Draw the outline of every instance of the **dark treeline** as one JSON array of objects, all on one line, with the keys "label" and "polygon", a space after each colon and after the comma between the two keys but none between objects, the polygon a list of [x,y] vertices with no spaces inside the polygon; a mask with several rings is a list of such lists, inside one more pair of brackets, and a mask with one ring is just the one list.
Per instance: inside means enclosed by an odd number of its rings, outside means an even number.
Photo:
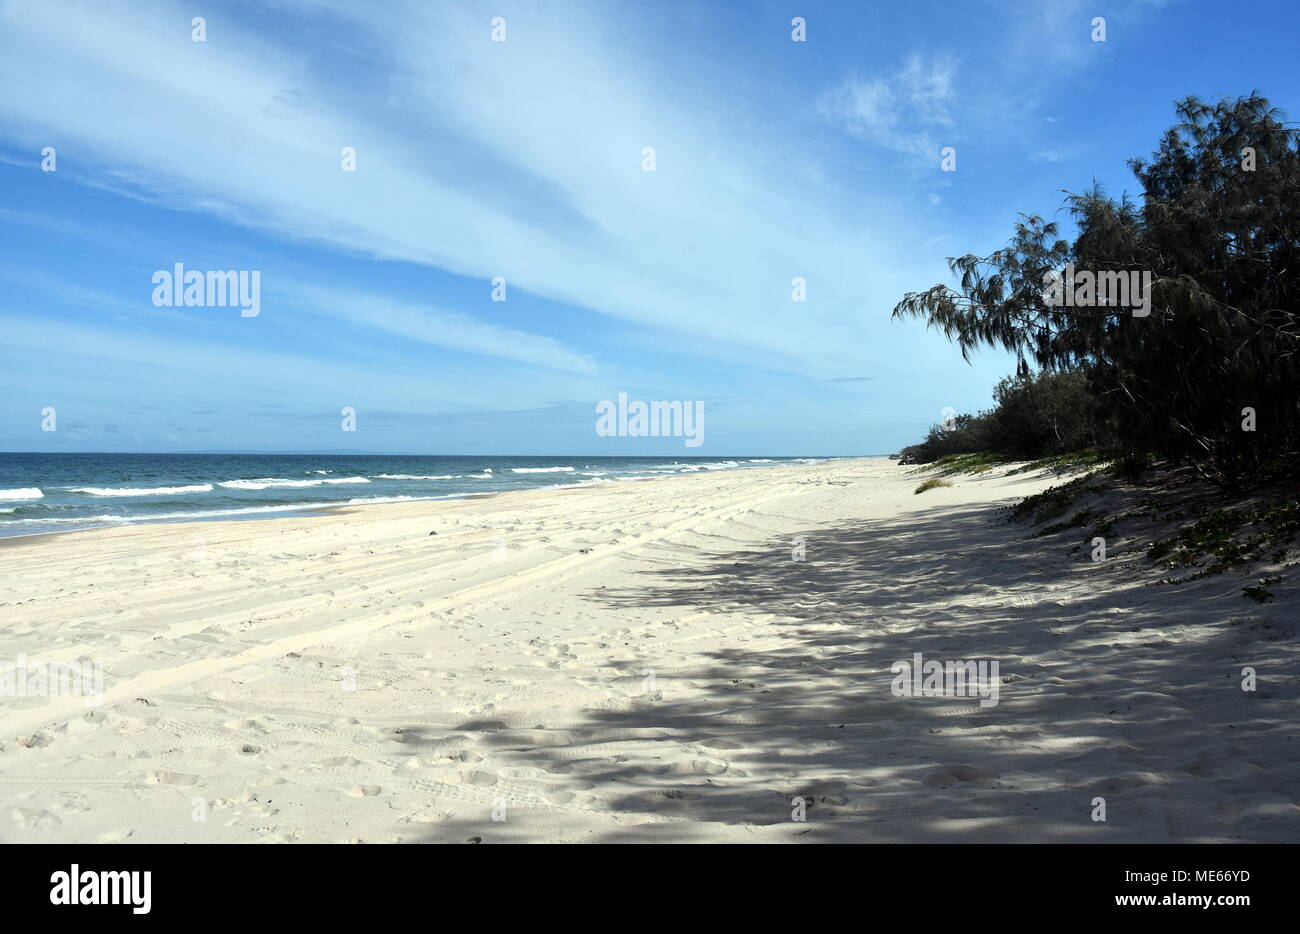
[{"label": "dark treeline", "polygon": [[1086,378],[1081,371],[1043,372],[1006,377],[994,389],[995,407],[983,413],[957,415],[946,424],[932,426],[924,441],[903,450],[922,465],[948,455],[988,452],[1010,459],[1036,459],[1090,449],[1106,450],[1113,446],[1113,439],[1097,401],[1088,390]]},{"label": "dark treeline", "polygon": [[1097,185],[1064,203],[1078,230],[1073,243],[1059,237],[1056,223],[1024,214],[1007,246],[986,257],[968,255],[948,260],[959,287],[940,285],[904,296],[893,316],[919,316],[958,344],[964,357],[980,346],[1002,347],[1017,354],[1017,374],[998,384],[995,409],[932,428],[926,440],[909,450],[922,461],[953,453],[988,451],[1011,457],[1033,458],[1096,447],[1132,463],[1149,457],[1192,466],[1206,478],[1230,489],[1285,474],[1300,464],[1300,322],[1296,315],[1300,272],[1300,135],[1266,99],[1255,95],[1208,105],[1189,97],[1176,105],[1179,122],[1165,133],[1153,157],[1129,163],[1142,189],[1140,203],[1109,198]]}]

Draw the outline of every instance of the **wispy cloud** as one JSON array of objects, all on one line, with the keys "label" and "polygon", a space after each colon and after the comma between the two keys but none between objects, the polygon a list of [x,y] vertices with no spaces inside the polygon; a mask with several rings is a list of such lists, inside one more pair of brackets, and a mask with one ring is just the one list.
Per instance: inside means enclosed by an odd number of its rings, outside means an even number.
[{"label": "wispy cloud", "polygon": [[850,133],[872,144],[920,159],[937,160],[941,144],[937,136],[942,130],[950,141],[954,126],[952,111],[955,100],[954,79],[957,65],[949,58],[926,59],[914,54],[892,75],[870,78],[849,78],[826,93],[818,104],[822,113]]},{"label": "wispy cloud", "polygon": [[1040,150],[1030,155],[1031,160],[1036,162],[1053,163],[1066,161],[1077,157],[1075,150],[1071,147],[1059,147]]},{"label": "wispy cloud", "polygon": [[468,315],[431,306],[406,303],[348,289],[324,288],[301,283],[287,283],[281,299],[308,312],[347,322],[362,330],[375,329],[430,345],[544,367],[588,374],[597,368],[591,358],[566,348],[555,339],[483,322]]},{"label": "wispy cloud", "polygon": [[[321,50],[279,45],[227,18],[211,18],[207,43],[189,42],[189,7],[92,4],[52,7],[10,1],[3,7],[6,29],[0,40],[0,79],[27,90],[0,100],[0,114],[28,141],[68,139],[87,181],[355,253],[421,264],[485,280],[498,274],[533,294],[735,352],[742,348],[765,365],[814,375],[853,364],[850,309],[885,308],[894,290],[861,270],[861,256],[884,268],[898,268],[896,237],[882,237],[841,212],[842,194],[827,182],[788,186],[789,166],[812,161],[777,131],[725,119],[726,101],[691,102],[686,76],[664,75],[592,8],[580,18],[539,16],[534,7],[517,7],[510,43],[492,43],[482,16],[470,10],[411,4],[400,9],[311,4],[312,11],[327,9],[389,69],[381,96],[352,86],[374,78],[340,71]],[[929,67],[904,71],[901,87],[934,120],[942,119],[948,76]],[[795,275],[808,280],[810,299],[793,313],[789,284]],[[340,172],[339,152],[345,144],[358,148],[358,172]],[[641,151],[656,148],[657,171],[641,172]],[[52,55],[61,65],[38,83],[24,76],[45,73]],[[446,321],[473,344],[467,320]]]},{"label": "wispy cloud", "polygon": [[[948,278],[943,255],[998,244],[1015,209],[1031,209],[1074,177],[1079,104],[1121,98],[1119,70],[1094,67],[1141,42],[1142,4],[1115,15],[1109,48],[1088,38],[1090,10],[1081,0],[947,6],[943,23],[900,3],[896,29],[862,32],[879,12],[848,1],[821,5],[808,44],[790,42],[785,25],[714,2],[648,4],[493,2],[493,7],[405,0],[259,0],[200,9],[179,0],[0,0],[0,221],[22,234],[1,261],[0,366],[14,390],[0,395],[0,439],[11,423],[24,439],[41,405],[58,403],[71,421],[148,436],[150,402],[189,436],[220,420],[265,428],[264,446],[308,446],[343,404],[422,419],[469,412],[501,430],[495,450],[510,450],[526,422],[536,450],[554,450],[560,428],[589,441],[588,402],[559,417],[540,399],[595,400],[626,389],[655,398],[708,398],[717,438],[799,437],[802,450],[873,449],[872,425],[900,433],[948,403],[975,410],[1010,362],[993,352],[968,367],[920,323],[890,323],[889,312],[902,293]],[[257,318],[150,304],[150,273],[182,260],[189,269],[262,269],[264,312]],[[1197,78],[1199,63],[1154,50],[1164,73]],[[940,172],[939,150],[964,146],[960,173]],[[916,55],[897,57],[897,35],[926,36]],[[490,17],[508,18],[509,42],[491,42]],[[58,147],[58,173],[40,172],[39,151]],[[510,302],[489,302],[489,281],[506,278]],[[207,16],[207,42],[190,41],[190,18]],[[340,171],[342,147],[357,148],[357,172]],[[645,147],[656,151],[656,171],[641,171]],[[1070,87],[1084,71],[1100,93]]]}]

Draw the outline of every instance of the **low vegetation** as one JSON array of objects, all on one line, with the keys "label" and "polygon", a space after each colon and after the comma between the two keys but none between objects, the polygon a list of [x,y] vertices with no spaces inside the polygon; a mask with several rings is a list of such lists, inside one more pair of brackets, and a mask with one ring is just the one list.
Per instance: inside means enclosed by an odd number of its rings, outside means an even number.
[{"label": "low vegetation", "polygon": [[1108,438],[1097,402],[1088,394],[1082,374],[1039,372],[1007,377],[994,388],[995,408],[975,414],[957,414],[944,424],[932,425],[923,442],[904,448],[901,454],[913,457],[918,464],[928,464],[968,456],[971,464],[982,463],[992,466],[1003,462],[1077,456],[1077,452],[1098,449]]},{"label": "low vegetation", "polygon": [[1008,476],[1032,472],[1049,471],[1058,477],[1109,466],[1115,461],[1111,456],[1093,449],[1087,449],[1082,451],[1057,455],[1023,464],[1008,471]]},{"label": "low vegetation", "polygon": [[[1087,550],[1099,535],[1107,540],[1109,547],[1143,559],[1152,570],[1177,573],[1154,582],[1173,586],[1260,564],[1289,567],[1297,563],[1300,534],[1300,499],[1277,488],[1247,501],[1227,499],[1226,494],[1201,481],[1191,481],[1166,468],[1158,468],[1153,477],[1157,487],[1145,489],[1124,483],[1115,470],[1098,469],[1022,499],[1006,511],[1008,520],[1035,526],[1035,536],[1047,536],[1075,529],[1085,529],[1075,552]],[[1279,575],[1270,575],[1243,589],[1244,597],[1264,603],[1273,597],[1268,587],[1283,580]]]},{"label": "low vegetation", "polygon": [[1286,558],[1289,547],[1300,532],[1300,501],[1289,502],[1217,510],[1201,518],[1166,538],[1153,542],[1148,549],[1148,557],[1165,569],[1174,570],[1195,567],[1201,568],[1188,578],[1166,580],[1172,584],[1219,573],[1260,559],[1279,563]]},{"label": "low vegetation", "polygon": [[[1300,195],[1300,131],[1263,97],[1256,94],[1207,104],[1189,96],[1176,105],[1178,122],[1163,135],[1152,157],[1129,161],[1142,190],[1140,201],[1110,198],[1097,186],[1065,199],[1075,239],[1063,237],[1056,221],[1024,214],[1007,245],[987,256],[969,254],[948,259],[958,287],[941,284],[903,296],[893,315],[920,318],[956,342],[965,358],[980,347],[1002,348],[1017,355],[1017,374],[998,383],[993,410],[949,419],[908,450],[923,464],[947,455],[991,451],[1012,459],[1039,460],[1092,448],[1136,471],[1150,458],[1189,469],[1232,493],[1291,475],[1300,464]],[[1060,283],[1077,268],[1089,279],[1063,304]],[[1092,285],[1105,281],[1141,284],[1138,296],[1127,286],[1099,295]]]},{"label": "low vegetation", "polygon": [[1048,489],[1025,498],[1010,509],[1010,516],[1012,520],[1036,525],[1062,515],[1068,511],[1086,490],[1092,475],[1086,475]]},{"label": "low vegetation", "polygon": [[[1010,517],[1039,526],[1040,536],[1082,527],[1099,536],[1141,521],[1151,539],[1145,555],[1160,569],[1191,572],[1163,582],[1177,583],[1260,562],[1282,563],[1300,530],[1295,480],[1300,463],[1300,182],[1300,130],[1259,94],[1207,104],[1190,96],[1176,104],[1177,123],[1163,134],[1151,158],[1130,160],[1141,198],[1111,198],[1095,184],[1064,201],[1073,239],[1053,220],[1023,214],[1006,246],[986,256],[969,254],[948,259],[956,283],[905,294],[893,310],[896,318],[919,318],[957,343],[964,359],[983,346],[1016,354],[1016,372],[995,386],[993,408],[932,424],[924,440],[903,450],[904,457],[940,477],[983,472],[1018,461],[1008,472],[1048,471],[1071,479],[1018,503]],[[1105,489],[1149,490],[1151,502],[1123,511],[1107,510]],[[1160,484],[1186,474],[1200,479],[1195,508],[1186,508]],[[1272,574],[1243,589],[1244,597],[1266,603],[1280,577]],[[1085,288],[1076,288],[1075,270],[1083,271]]]},{"label": "low vegetation", "polygon": [[920,470],[937,472],[939,476],[950,476],[963,473],[976,474],[983,473],[1008,462],[1007,458],[987,452],[975,452],[968,454],[958,454],[946,455],[933,462],[922,466]]}]

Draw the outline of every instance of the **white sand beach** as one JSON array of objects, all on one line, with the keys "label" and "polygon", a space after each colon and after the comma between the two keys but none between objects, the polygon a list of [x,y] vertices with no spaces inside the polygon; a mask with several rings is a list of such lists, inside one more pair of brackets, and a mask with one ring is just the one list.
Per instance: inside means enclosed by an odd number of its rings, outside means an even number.
[{"label": "white sand beach", "polygon": [[[1060,480],[996,471],[915,496],[921,475],[884,458],[867,458],[441,502],[372,506],[307,517],[103,529],[0,543],[0,657],[32,666],[84,658],[103,665],[106,695],[92,707],[82,698],[0,697],[0,842],[1166,842],[1295,841],[1300,823],[1300,740],[1296,740],[1297,607],[1289,600],[1261,606],[1241,599],[1239,575],[1159,588],[1138,560],[1093,563],[1069,552],[1079,537],[1035,538],[996,510]],[[1000,663],[999,703],[982,707],[976,698],[894,697],[890,665],[919,653],[936,660],[994,659]],[[1258,670],[1258,692],[1240,690],[1242,667]],[[807,821],[791,820],[793,798],[805,798]],[[1095,798],[1105,798],[1106,821],[1092,820]]]}]

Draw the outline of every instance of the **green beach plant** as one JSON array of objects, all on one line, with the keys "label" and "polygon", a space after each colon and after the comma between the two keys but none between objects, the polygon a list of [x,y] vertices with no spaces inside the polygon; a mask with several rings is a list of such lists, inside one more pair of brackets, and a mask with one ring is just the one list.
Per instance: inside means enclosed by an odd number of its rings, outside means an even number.
[{"label": "green beach plant", "polygon": [[951,487],[953,484],[948,481],[938,477],[934,477],[924,481],[915,489],[914,494],[920,494],[929,490],[942,487]]}]

